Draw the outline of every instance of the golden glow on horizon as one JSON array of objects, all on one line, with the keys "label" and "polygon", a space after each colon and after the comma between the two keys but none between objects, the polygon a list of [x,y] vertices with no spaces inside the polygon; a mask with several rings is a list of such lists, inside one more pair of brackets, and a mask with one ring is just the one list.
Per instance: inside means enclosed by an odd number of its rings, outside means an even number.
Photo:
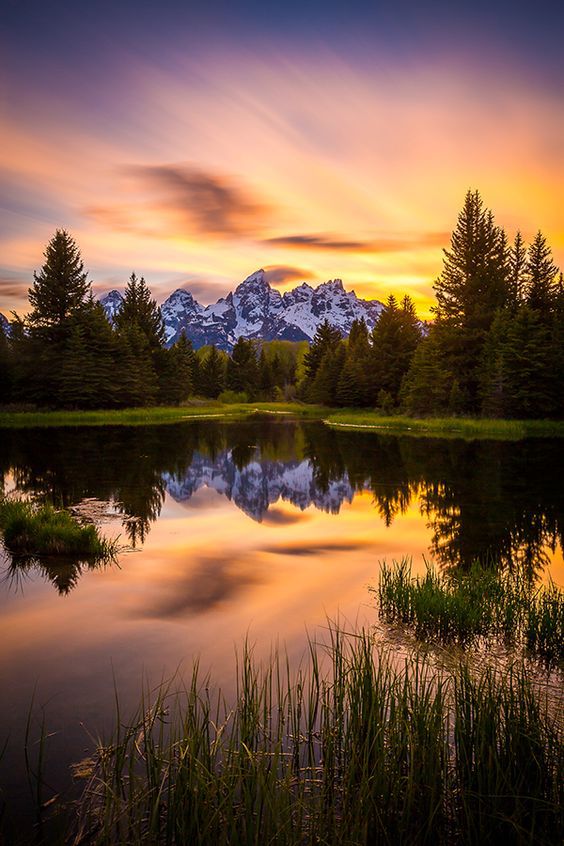
[{"label": "golden glow on horizon", "polygon": [[216,300],[258,267],[271,266],[287,269],[277,286],[284,291],[303,281],[315,284],[337,276],[364,298],[409,293],[425,318],[433,301],[432,282],[441,269],[442,253],[468,187],[477,187],[511,237],[519,226],[529,239],[539,227],[546,233],[558,263],[564,264],[564,230],[560,206],[564,180],[564,161],[561,156],[564,116],[560,105],[543,92],[512,81],[510,70],[494,79],[473,76],[456,62],[424,68],[355,70],[328,52],[309,60],[291,61],[274,52],[267,63],[253,56],[236,57],[173,73],[131,62],[127,74],[128,97],[119,102],[121,119],[112,123],[58,101],[50,112],[45,103],[26,119],[5,118],[3,130],[3,171],[9,174],[11,199],[5,203],[0,284],[0,311],[25,310],[26,293],[46,243],[57,226],[66,226],[77,240],[97,290],[123,286],[133,269],[145,276],[158,299],[184,283],[203,304]]}]

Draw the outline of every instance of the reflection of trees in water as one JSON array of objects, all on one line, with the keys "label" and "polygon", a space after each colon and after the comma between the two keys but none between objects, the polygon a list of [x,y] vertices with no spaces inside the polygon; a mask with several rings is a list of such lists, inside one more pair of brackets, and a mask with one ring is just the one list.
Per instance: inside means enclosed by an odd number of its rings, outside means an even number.
[{"label": "reflection of trees in water", "polygon": [[67,595],[75,587],[84,572],[99,569],[107,565],[100,563],[94,563],[64,556],[57,556],[56,561],[51,560],[48,565],[38,557],[14,555],[6,552],[8,559],[8,565],[2,575],[2,580],[8,583],[15,592],[22,590],[26,581],[38,573],[46,580],[52,583],[60,595]]},{"label": "reflection of trees in water", "polygon": [[[557,443],[544,440],[510,442],[447,440],[385,436],[332,430],[320,424],[303,424],[267,419],[226,424],[209,420],[163,426],[5,430],[0,441],[0,475],[11,471],[18,492],[52,502],[57,507],[69,507],[88,497],[112,502],[124,520],[124,529],[132,545],[143,543],[151,525],[160,514],[165,494],[164,475],[180,480],[188,475],[195,451],[214,460],[230,449],[234,466],[240,471],[253,460],[287,463],[310,459],[317,489],[325,493],[333,482],[347,482],[353,490],[371,490],[377,513],[388,527],[417,500],[432,532],[431,553],[444,568],[465,566],[477,560],[522,567],[532,575],[548,562],[547,550],[561,544],[564,521],[561,482],[564,459]],[[70,589],[83,571],[83,566],[66,563],[49,575],[62,593]],[[29,571],[29,565],[20,565],[20,572]]]},{"label": "reflection of trees in water", "polygon": [[421,511],[433,533],[430,552],[444,568],[466,566],[475,561],[522,567],[531,577],[549,562],[548,549],[554,550],[562,540],[564,521],[564,503],[561,486],[564,461],[558,444],[547,440],[512,442],[447,440],[369,435],[313,427],[307,430],[306,453],[316,467],[316,476],[326,485],[346,472],[355,491],[369,487],[374,496],[375,507],[387,526],[418,497]]}]

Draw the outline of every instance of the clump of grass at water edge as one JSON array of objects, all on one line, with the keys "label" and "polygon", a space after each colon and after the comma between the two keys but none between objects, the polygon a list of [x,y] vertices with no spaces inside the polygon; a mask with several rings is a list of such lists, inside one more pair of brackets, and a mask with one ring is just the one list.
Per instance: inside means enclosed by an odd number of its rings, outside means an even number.
[{"label": "clump of grass at water edge", "polygon": [[117,550],[116,542],[103,538],[94,525],[82,525],[66,511],[57,510],[49,505],[37,505],[24,500],[5,498],[0,500],[0,530],[5,548],[14,556],[26,558],[54,559],[64,557],[76,557],[92,563],[107,561],[115,557]]},{"label": "clump of grass at water edge", "polygon": [[475,564],[469,570],[446,574],[440,573],[434,566],[428,566],[423,576],[413,576],[409,558],[390,564],[382,563],[377,594],[381,618],[388,623],[399,623],[413,628],[415,635],[422,640],[434,639],[443,642],[469,643],[480,637],[498,637],[509,643],[524,647],[531,653],[550,663],[561,663],[564,659],[564,592],[551,582],[548,586],[534,584],[517,571],[500,570]]}]

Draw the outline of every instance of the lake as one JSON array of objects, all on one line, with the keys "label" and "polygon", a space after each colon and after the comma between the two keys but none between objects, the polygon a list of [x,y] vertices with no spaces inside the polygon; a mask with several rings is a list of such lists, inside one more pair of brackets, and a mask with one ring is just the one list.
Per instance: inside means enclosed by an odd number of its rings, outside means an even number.
[{"label": "lake", "polygon": [[108,536],[118,537],[122,548],[117,564],[92,569],[71,561],[49,570],[35,563],[19,567],[1,552],[0,609],[0,747],[10,739],[0,766],[0,778],[16,819],[25,816],[28,803],[22,748],[26,721],[33,700],[34,734],[43,711],[51,736],[47,743],[48,784],[52,792],[67,789],[70,765],[92,750],[91,736],[110,728],[114,719],[114,680],[125,712],[137,704],[143,680],[151,685],[191,667],[196,658],[229,691],[236,649],[248,638],[258,655],[268,654],[274,643],[284,644],[291,661],[298,661],[306,646],[306,634],[324,626],[328,617],[371,626],[378,621],[369,586],[378,584],[379,561],[412,557],[415,570],[424,571],[425,560],[433,560],[443,569],[468,567],[475,559],[521,568],[534,579],[564,581],[562,549],[564,513],[562,441],[538,439],[515,442],[447,440],[335,431],[319,423],[265,419],[225,423],[209,420],[157,426],[4,430],[0,437],[0,469],[6,490],[74,509],[77,514],[94,519]]}]

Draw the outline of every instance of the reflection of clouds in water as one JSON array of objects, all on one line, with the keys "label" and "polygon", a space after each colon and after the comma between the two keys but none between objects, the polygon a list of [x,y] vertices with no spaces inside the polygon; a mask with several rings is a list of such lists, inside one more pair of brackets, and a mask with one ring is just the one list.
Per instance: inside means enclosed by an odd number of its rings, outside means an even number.
[{"label": "reflection of clouds in water", "polygon": [[290,525],[306,521],[310,519],[309,515],[301,512],[291,513],[275,507],[270,507],[261,520],[263,525],[281,526]]},{"label": "reflection of clouds in water", "polygon": [[200,614],[208,612],[220,605],[236,598],[247,586],[260,583],[263,579],[254,568],[249,567],[250,559],[247,555],[244,559],[210,554],[199,558],[188,573],[181,573],[171,582],[163,581],[156,585],[152,595],[141,608],[136,608],[131,616],[135,618],[176,618],[188,614]]},{"label": "reflection of clouds in water", "polygon": [[360,540],[350,540],[346,542],[310,543],[295,543],[283,545],[275,545],[263,548],[263,552],[277,555],[300,556],[310,556],[327,553],[340,552],[353,552],[368,548],[374,545],[372,541]]}]

